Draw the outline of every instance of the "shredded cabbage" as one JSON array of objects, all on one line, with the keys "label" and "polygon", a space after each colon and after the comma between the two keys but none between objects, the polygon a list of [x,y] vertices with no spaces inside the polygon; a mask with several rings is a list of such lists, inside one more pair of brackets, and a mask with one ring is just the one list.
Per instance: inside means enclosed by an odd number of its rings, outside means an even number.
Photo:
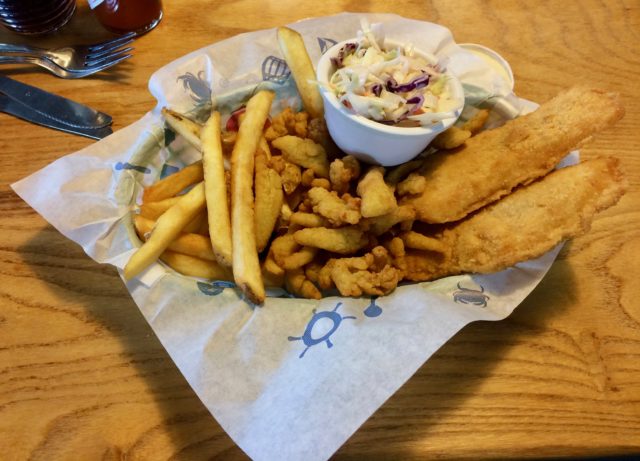
[{"label": "shredded cabbage", "polygon": [[356,113],[376,121],[391,124],[412,120],[414,126],[430,124],[447,116],[441,114],[449,111],[456,105],[447,89],[446,82],[447,78],[442,67],[434,56],[428,56],[429,60],[415,54],[412,45],[390,49],[383,49],[384,37],[380,23],[370,26],[364,19],[361,24],[362,30],[358,32],[357,41],[345,44],[332,61],[336,69],[329,81],[329,87],[344,106]]}]

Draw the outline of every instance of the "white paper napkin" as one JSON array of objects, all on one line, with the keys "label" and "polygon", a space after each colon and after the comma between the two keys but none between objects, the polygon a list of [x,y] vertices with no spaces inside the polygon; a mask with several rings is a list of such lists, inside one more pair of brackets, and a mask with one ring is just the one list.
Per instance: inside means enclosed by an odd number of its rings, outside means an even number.
[{"label": "white paper napkin", "polygon": [[[478,320],[500,320],[509,315],[546,274],[560,247],[542,257],[493,275],[451,277],[433,282],[401,286],[387,297],[354,299],[326,298],[320,301],[271,296],[259,309],[247,304],[229,284],[185,278],[158,263],[126,285],[151,327],[201,400],[231,437],[254,460],[323,460],[331,456],[432,354],[466,324]],[[200,154],[166,131],[158,110],[165,105],[201,118],[212,105],[225,112],[258,85],[274,89],[279,96],[273,112],[278,112],[284,104],[300,104],[277,46],[275,29],[240,35],[194,52],[158,70],[148,84],[159,105],[134,124],[85,149],[64,157],[12,186],[18,194],[64,235],[81,245],[92,259],[122,268],[138,243],[130,218],[142,186],[198,158]],[[536,107],[512,95],[510,85],[480,59],[457,46],[448,30],[437,25],[386,14],[347,14],[307,20],[291,25],[302,34],[313,60],[334,43],[355,36],[363,16],[371,23],[382,22],[388,37],[407,42],[435,55],[448,57],[448,65],[464,82],[468,100],[480,105],[505,96],[522,111]]]}]

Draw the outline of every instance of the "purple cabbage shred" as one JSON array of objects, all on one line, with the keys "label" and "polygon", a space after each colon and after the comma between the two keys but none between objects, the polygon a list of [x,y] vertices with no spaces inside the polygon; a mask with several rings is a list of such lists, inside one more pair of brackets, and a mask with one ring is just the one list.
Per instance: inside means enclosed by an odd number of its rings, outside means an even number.
[{"label": "purple cabbage shred", "polygon": [[331,62],[338,68],[342,68],[344,58],[350,54],[356,51],[357,47],[357,43],[347,43],[340,49],[337,56],[333,58],[331,58]]},{"label": "purple cabbage shred", "polygon": [[400,93],[412,91],[421,88],[425,87],[429,84],[429,80],[430,76],[424,72],[423,74],[415,78],[409,82],[402,84],[398,84],[395,79],[391,78],[386,82],[386,87],[387,91],[394,93]]}]

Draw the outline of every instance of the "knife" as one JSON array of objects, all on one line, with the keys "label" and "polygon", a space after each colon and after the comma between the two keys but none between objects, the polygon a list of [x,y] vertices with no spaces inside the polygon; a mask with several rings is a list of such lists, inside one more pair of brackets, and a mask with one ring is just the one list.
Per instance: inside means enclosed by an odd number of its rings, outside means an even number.
[{"label": "knife", "polygon": [[33,123],[63,131],[88,137],[94,139],[100,139],[112,133],[111,124],[113,119],[108,115],[76,102],[0,75],[0,111],[4,112]]}]

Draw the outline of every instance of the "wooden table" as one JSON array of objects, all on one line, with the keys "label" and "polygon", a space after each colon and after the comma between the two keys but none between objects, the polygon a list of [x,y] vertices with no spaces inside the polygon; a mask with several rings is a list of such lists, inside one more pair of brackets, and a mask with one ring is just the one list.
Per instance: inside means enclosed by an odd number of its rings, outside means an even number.
[{"label": "wooden table", "polygon": [[[335,459],[400,459],[577,456],[640,453],[640,108],[640,5],[633,1],[439,1],[355,2],[328,0],[322,2],[166,0],[165,17],[157,29],[136,41],[135,57],[112,72],[79,81],[60,80],[32,68],[1,68],[2,74],[79,101],[113,115],[116,130],[136,121],[156,104],[146,89],[149,76],[159,67],[191,51],[242,32],[277,26],[307,17],[350,11],[394,12],[408,17],[441,23],[451,29],[458,42],[478,42],[499,51],[513,65],[518,95],[541,102],[573,83],[586,83],[622,93],[627,110],[626,118],[581,148],[583,158],[612,154],[620,158],[630,186],[620,203],[597,217],[590,232],[566,245],[546,277],[510,318],[502,322],[470,324],[435,355],[336,453]],[[91,140],[45,129],[0,113],[0,457],[4,460],[155,460],[246,459],[243,453],[221,429],[187,384],[139,312],[113,268],[96,264],[75,244],[61,236],[14,193],[8,186],[60,157],[89,145]],[[43,43],[89,41],[105,36],[83,2],[66,30]],[[22,40],[2,30],[0,41]]]}]

